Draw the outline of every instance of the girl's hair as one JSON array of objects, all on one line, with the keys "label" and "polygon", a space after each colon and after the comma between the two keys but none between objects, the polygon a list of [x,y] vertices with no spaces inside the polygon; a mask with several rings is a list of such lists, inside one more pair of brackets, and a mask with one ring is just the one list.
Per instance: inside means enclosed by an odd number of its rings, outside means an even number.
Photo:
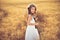
[{"label": "girl's hair", "polygon": [[[31,14],[32,16],[31,9],[33,7],[35,7],[35,11],[36,11],[36,6],[33,4],[31,4],[28,8],[28,14]],[[35,13],[36,13],[37,12],[35,12]]]}]

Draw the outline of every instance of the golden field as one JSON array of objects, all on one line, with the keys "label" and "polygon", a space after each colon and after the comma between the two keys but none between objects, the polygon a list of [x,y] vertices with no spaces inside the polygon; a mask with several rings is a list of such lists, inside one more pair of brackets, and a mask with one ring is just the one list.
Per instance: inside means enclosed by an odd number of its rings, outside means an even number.
[{"label": "golden field", "polygon": [[[39,28],[38,28],[40,36],[40,40],[60,40],[60,0],[0,0],[0,40],[24,40],[26,28],[27,26],[26,27],[27,13],[28,13],[27,10],[27,6],[32,3],[34,3],[35,4],[37,8],[37,12],[39,13],[36,13],[40,16],[37,16],[42,18],[38,19],[41,21],[39,22],[40,24]],[[42,14],[42,17],[39,15]],[[44,18],[43,19],[43,20],[40,19]]]}]

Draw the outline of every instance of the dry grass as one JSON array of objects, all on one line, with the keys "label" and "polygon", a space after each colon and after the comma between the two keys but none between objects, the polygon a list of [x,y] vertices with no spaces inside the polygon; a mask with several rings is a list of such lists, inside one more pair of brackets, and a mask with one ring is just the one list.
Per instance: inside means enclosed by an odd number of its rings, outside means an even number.
[{"label": "dry grass", "polygon": [[[38,13],[36,14],[38,18],[37,22],[39,22],[39,24],[37,28],[39,32],[41,40],[60,40],[60,30],[59,32],[60,28],[60,3],[59,5],[60,2],[56,2],[56,0],[52,0],[54,1],[50,0],[51,1],[46,0],[41,1],[37,0],[33,1],[35,0],[31,1],[33,0],[29,1],[31,0],[27,1],[25,2],[27,3],[23,2],[26,0],[23,1],[18,1],[20,2],[16,1],[14,2],[15,1],[11,1],[5,0],[7,1],[1,0],[0,13],[0,40],[24,40],[26,28],[27,26],[26,27],[27,15],[27,11],[26,7],[29,5],[27,4],[34,3],[37,5],[37,9]],[[19,2],[21,3],[19,5]],[[36,1],[37,1],[37,2],[36,3]],[[5,3],[5,4],[4,5],[4,3]],[[7,3],[8,3],[8,4],[7,5]],[[10,3],[11,3],[11,4],[10,5]]]}]

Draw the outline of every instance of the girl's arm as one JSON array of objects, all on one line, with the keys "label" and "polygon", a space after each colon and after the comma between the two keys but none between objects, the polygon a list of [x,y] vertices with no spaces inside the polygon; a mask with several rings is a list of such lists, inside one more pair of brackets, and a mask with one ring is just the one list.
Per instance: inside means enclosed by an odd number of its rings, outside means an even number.
[{"label": "girl's arm", "polygon": [[27,25],[38,25],[38,23],[30,23],[30,21],[32,18],[32,16],[30,15],[28,15]]}]

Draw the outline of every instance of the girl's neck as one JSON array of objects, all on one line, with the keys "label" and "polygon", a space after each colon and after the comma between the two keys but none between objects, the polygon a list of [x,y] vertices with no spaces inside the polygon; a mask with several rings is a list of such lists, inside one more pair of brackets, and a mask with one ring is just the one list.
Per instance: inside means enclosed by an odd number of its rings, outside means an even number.
[{"label": "girl's neck", "polygon": [[36,14],[31,14],[33,16]]}]

